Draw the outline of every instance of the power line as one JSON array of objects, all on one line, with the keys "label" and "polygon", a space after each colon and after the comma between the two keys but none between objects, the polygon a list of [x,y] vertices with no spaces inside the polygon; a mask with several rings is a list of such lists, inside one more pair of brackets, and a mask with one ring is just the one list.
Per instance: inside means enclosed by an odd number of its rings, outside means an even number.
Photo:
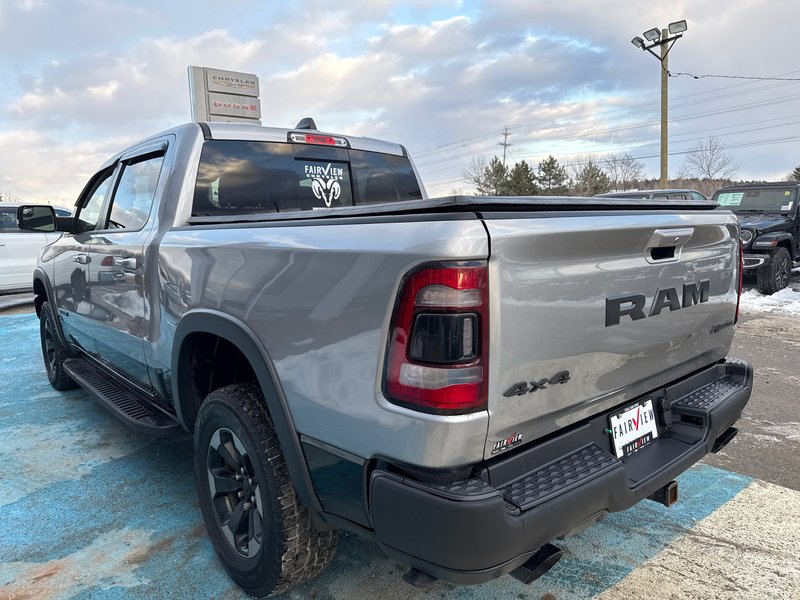
[{"label": "power line", "polygon": [[[616,121],[628,120],[627,124],[619,127],[603,128],[571,134],[536,137],[524,142],[534,144],[542,142],[594,137],[655,126],[656,122],[630,123],[630,115],[653,112],[658,103],[652,102],[593,113],[588,120],[584,114],[573,118],[568,117],[504,127],[503,133],[528,127],[551,127],[555,125],[557,129],[584,127],[601,121],[605,123]],[[700,104],[706,106],[710,103],[754,93],[765,92],[797,82],[800,78],[785,77],[800,72],[795,70],[772,77],[720,76],[720,78],[741,79],[740,83],[678,96],[672,106],[676,108],[686,108]],[[464,156],[473,156],[479,149],[474,149],[462,154],[456,152],[461,149],[482,145],[484,149],[489,150],[490,137],[496,136],[496,131],[441,145],[415,156],[430,156],[429,162],[417,162],[421,169],[429,176],[433,173],[463,168],[463,161],[457,160]],[[671,120],[675,122],[714,116],[773,105],[778,103],[796,99],[797,94],[780,97],[683,115]],[[800,138],[790,137],[758,141],[745,141],[727,145],[732,149],[793,142]],[[706,130],[710,132],[796,117],[791,115],[786,117],[747,122]],[[641,145],[641,138],[607,150],[592,151],[597,154],[604,152],[623,151],[625,146],[643,149],[654,144]],[[463,176],[431,182],[429,185],[438,185],[453,182],[464,181]],[[758,129],[726,132],[719,137],[744,134]],[[681,137],[675,142],[684,143],[706,138],[692,137]],[[516,160],[537,154],[512,153]],[[429,170],[425,166],[445,162],[451,163]],[[688,154],[691,150],[669,152],[671,156]],[[643,154],[635,159],[656,158],[657,154]],[[457,154],[435,158],[434,155],[449,151]],[[676,77],[680,75],[696,77],[689,73],[674,73]],[[754,85],[760,81],[773,82],[768,85]],[[795,124],[787,123],[761,129],[766,129]]]},{"label": "power line", "polygon": [[[750,80],[739,83],[675,97],[671,104],[671,108],[681,108],[703,103],[719,101],[741,95],[771,90],[777,87],[782,87],[793,81],[800,81],[800,79],[782,77],[788,75],[800,72],[800,70],[793,70],[774,77],[767,77],[762,79],[785,82],[774,85],[762,86],[751,89],[742,90],[728,94],[719,94],[718,92],[749,85],[754,80]],[[463,148],[474,145],[480,141],[496,135],[496,130],[415,152],[415,157],[420,158],[443,152],[449,149]],[[659,102],[650,102],[641,104],[593,113],[589,121],[595,121],[603,117],[617,113],[624,113],[619,117],[605,118],[604,121],[623,119],[631,115],[650,111],[646,109],[657,106]],[[530,122],[515,125],[511,128],[518,129],[546,126],[559,123],[565,119],[556,119],[548,121]],[[700,99],[688,102],[675,102],[686,99],[713,94],[711,99]]]},{"label": "power line", "polygon": [[[760,140],[748,140],[727,145],[725,149],[734,149],[756,147],[773,144],[779,144],[800,141],[800,135],[786,137],[762,139]],[[459,177],[426,182],[428,186],[438,185],[460,181],[466,181],[464,176]],[[660,157],[659,153],[653,154],[643,154],[630,157],[636,160],[650,159]],[[669,152],[670,156],[688,155],[695,150],[688,149]],[[582,161],[580,162],[560,163],[560,166],[565,167],[585,166],[588,162]],[[594,161],[598,163],[603,161]]]},{"label": "power line", "polygon": [[[560,133],[543,136],[532,136],[525,140],[525,144],[533,144],[551,141],[557,141],[575,139],[586,139],[598,136],[608,136],[614,134],[652,127],[659,123],[654,121],[616,127],[579,131],[575,133]],[[737,112],[749,109],[760,108],[798,99],[800,94],[793,94],[789,95],[737,105],[725,108],[688,114],[672,118],[669,123],[675,123]],[[419,167],[445,161],[449,161],[463,157],[475,155],[473,150],[465,153],[433,158],[426,160],[415,160]]]},{"label": "power line", "polygon": [[680,76],[687,76],[697,80],[707,78],[736,79],[758,81],[782,81],[795,82],[800,81],[800,78],[769,77],[749,76],[723,75],[707,74],[697,75],[685,72],[677,72],[673,73],[668,71],[668,76],[671,77],[676,78]]}]

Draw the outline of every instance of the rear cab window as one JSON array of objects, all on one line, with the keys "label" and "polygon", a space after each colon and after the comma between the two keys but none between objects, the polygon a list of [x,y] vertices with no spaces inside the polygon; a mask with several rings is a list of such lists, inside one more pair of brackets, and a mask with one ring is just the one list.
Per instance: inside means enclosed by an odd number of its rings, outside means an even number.
[{"label": "rear cab window", "polygon": [[229,214],[281,213],[421,199],[422,194],[408,157],[334,147],[274,142],[259,142],[220,140],[209,140],[203,145],[193,201],[192,216],[213,216]]}]

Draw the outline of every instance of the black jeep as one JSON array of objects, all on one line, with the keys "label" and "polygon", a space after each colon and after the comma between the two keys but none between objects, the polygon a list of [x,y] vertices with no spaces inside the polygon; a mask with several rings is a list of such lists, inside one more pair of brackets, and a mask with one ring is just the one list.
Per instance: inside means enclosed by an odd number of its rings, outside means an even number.
[{"label": "black jeep", "polygon": [[712,198],[723,208],[733,211],[739,220],[744,254],[744,270],[756,270],[758,290],[764,294],[773,294],[787,286],[793,265],[797,266],[800,255],[800,217],[798,213],[798,193],[800,182],[776,182],[733,185],[720,188]]}]

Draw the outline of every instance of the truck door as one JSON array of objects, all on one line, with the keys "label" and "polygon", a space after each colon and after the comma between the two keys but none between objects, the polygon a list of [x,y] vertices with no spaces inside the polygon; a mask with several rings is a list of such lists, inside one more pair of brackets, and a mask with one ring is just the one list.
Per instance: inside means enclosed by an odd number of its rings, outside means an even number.
[{"label": "truck door", "polygon": [[147,334],[150,316],[149,303],[145,297],[145,252],[147,243],[154,234],[155,228],[151,214],[167,143],[161,142],[138,149],[121,159],[120,173],[110,204],[105,211],[106,217],[100,230],[93,233],[87,245],[90,262],[92,301],[91,317],[95,322],[95,349],[100,358],[122,371],[134,381],[149,386],[150,382],[145,357],[144,340]]},{"label": "truck door", "polygon": [[83,191],[77,205],[71,233],[65,233],[53,245],[53,288],[63,333],[69,342],[80,347],[89,352],[94,352],[94,342],[91,331],[92,309],[88,244],[92,237],[92,232],[97,228],[102,209],[109,197],[116,170],[114,165],[95,175]]}]

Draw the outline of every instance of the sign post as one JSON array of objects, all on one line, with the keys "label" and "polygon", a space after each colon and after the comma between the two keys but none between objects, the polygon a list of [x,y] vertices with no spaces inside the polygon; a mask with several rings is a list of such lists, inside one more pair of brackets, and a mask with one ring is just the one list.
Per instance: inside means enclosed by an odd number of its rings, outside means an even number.
[{"label": "sign post", "polygon": [[246,122],[261,125],[260,89],[258,77],[252,74],[192,66],[188,66],[192,116],[192,121],[225,122]]}]

